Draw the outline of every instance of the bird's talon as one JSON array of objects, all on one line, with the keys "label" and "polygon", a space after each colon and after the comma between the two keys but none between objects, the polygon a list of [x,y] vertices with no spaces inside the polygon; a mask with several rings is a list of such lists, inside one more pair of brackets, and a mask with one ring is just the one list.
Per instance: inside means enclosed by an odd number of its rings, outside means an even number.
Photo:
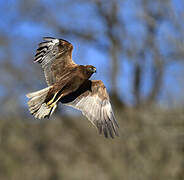
[{"label": "bird's talon", "polygon": [[47,103],[48,106],[50,106],[53,102],[57,94],[58,93],[55,93],[52,99],[48,102]]},{"label": "bird's talon", "polygon": [[54,107],[56,104],[57,103],[48,104],[47,102],[47,106],[50,108]]}]

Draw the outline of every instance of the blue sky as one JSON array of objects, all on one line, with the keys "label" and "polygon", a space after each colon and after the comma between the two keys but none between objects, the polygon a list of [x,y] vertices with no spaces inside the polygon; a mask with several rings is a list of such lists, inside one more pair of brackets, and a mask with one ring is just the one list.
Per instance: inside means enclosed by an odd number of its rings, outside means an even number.
[{"label": "blue sky", "polygon": [[[89,43],[84,42],[71,36],[66,37],[56,31],[52,26],[48,27],[45,22],[49,20],[53,23],[49,14],[50,11],[55,16],[58,22],[67,27],[85,30],[89,28],[97,34],[95,35],[105,43],[108,43],[103,34],[105,30],[102,22],[98,20],[98,17],[94,10],[94,7],[88,3],[86,3],[82,6],[72,1],[72,7],[75,11],[68,10],[71,8],[68,4],[66,0],[62,1],[52,1],[44,0],[40,1],[43,7],[38,8],[30,2],[26,1],[27,6],[21,7],[18,0],[10,0],[7,2],[3,0],[0,0],[0,9],[1,13],[0,22],[0,33],[10,40],[9,51],[15,55],[11,62],[20,69],[25,63],[26,65],[28,56],[33,58],[35,50],[38,44],[43,36],[52,36],[61,38],[65,38],[71,42],[74,46],[73,57],[77,63],[86,64],[92,64],[96,66],[98,73],[92,78],[97,79],[102,79],[110,91],[111,88],[109,78],[110,65],[108,55],[102,49],[97,49]],[[129,44],[134,43],[141,47],[142,45],[142,39],[144,39],[145,31],[143,24],[136,19],[138,15],[134,12],[139,12],[140,5],[139,0],[128,0],[123,3],[119,3],[124,7],[125,11],[120,11],[119,17],[124,20],[127,31],[131,36],[134,42],[126,40],[122,43]],[[167,93],[162,92],[160,95],[160,99],[164,101],[168,100],[168,94],[179,101],[181,101],[181,95],[184,87],[181,77],[184,71],[182,61],[169,65],[165,71],[163,87],[167,89]],[[132,84],[130,83],[132,80],[132,75],[134,60],[130,59],[123,55],[121,55],[119,78],[119,95],[129,104],[133,104],[133,99]],[[160,30],[158,36],[158,43],[161,47],[163,54],[170,50],[171,47],[163,41],[164,35],[167,33],[176,34],[175,30],[166,22],[160,26]],[[149,59],[151,55],[147,52],[147,58],[148,60],[145,65],[146,69],[144,79],[142,83],[142,95],[145,96],[148,92],[151,86],[151,79],[149,71],[150,63]],[[173,3],[174,13],[178,16],[183,13],[184,3],[179,0],[174,0]],[[0,56],[3,60],[7,55],[3,46],[0,46]],[[44,17],[43,16],[39,9],[48,12],[48,16]],[[31,68],[35,68],[36,64],[31,64],[30,62]],[[21,9],[25,12],[23,17],[20,9]],[[33,12],[34,6],[38,9]],[[3,95],[3,86],[0,89]]]}]

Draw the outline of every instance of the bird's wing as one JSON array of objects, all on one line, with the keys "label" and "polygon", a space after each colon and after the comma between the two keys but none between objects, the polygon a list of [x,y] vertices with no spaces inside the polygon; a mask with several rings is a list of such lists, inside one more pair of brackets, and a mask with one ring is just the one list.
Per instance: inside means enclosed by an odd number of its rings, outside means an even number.
[{"label": "bird's wing", "polygon": [[79,89],[69,96],[64,99],[61,101],[63,104],[71,106],[81,111],[83,115],[85,115],[88,119],[94,125],[98,128],[100,134],[103,132],[106,138],[110,135],[113,139],[114,135],[118,136],[118,130],[117,132],[118,124],[114,116],[112,108],[110,103],[108,94],[104,85],[102,81],[91,81],[89,80],[83,84]]},{"label": "bird's wing", "polygon": [[64,74],[70,68],[71,68],[76,65],[73,61],[72,58],[72,52],[73,48],[72,44],[67,41],[62,39],[58,39],[50,37],[44,37],[43,40],[45,41],[40,43],[35,55],[34,62],[42,63],[41,64],[42,68],[43,68],[46,80],[46,81],[49,86],[52,85],[60,79],[60,76]]}]

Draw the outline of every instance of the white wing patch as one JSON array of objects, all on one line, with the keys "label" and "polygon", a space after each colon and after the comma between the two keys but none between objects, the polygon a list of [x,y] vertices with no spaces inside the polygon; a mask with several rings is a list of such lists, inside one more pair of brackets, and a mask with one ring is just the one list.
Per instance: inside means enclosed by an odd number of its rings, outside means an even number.
[{"label": "white wing patch", "polygon": [[80,99],[75,99],[75,100],[71,102],[66,104],[67,105],[77,109],[81,111],[83,115],[85,115],[88,119],[94,126],[98,128],[100,134],[103,132],[106,138],[109,134],[112,138],[114,137],[113,133],[117,136],[119,136],[117,131],[118,125],[115,119],[112,109],[111,105],[108,99],[105,99],[103,100],[96,95],[93,96],[89,95],[85,97],[83,97]]}]

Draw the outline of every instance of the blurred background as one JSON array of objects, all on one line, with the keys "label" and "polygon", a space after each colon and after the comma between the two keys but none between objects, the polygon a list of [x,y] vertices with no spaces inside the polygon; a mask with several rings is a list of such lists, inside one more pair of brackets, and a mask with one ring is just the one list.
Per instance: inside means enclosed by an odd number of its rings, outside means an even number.
[{"label": "blurred background", "polygon": [[[105,180],[184,180],[184,67],[184,1],[180,0],[113,0],[109,1],[101,0],[56,0],[52,1],[46,0],[0,0],[0,134],[0,179],[53,180],[65,179],[70,180],[92,180],[96,179]],[[97,67],[97,74],[93,75],[93,79],[101,79],[105,84],[110,95],[117,120],[120,126],[120,137],[113,140],[98,135],[94,127],[78,111],[60,105],[57,111],[50,120],[35,120],[28,112],[26,94],[46,87],[44,76],[40,66],[33,63],[35,51],[43,36],[49,36],[66,39],[74,45],[73,58],[78,64],[91,64]]]}]

